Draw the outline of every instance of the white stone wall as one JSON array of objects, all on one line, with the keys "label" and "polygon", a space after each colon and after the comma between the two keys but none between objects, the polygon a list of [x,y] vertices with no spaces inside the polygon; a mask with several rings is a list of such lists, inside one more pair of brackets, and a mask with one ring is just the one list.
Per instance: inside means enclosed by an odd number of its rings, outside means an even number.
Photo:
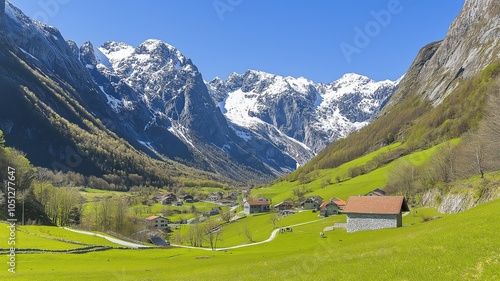
[{"label": "white stone wall", "polygon": [[250,213],[250,205],[246,202],[245,201],[244,208],[244,214],[249,215]]},{"label": "white stone wall", "polygon": [[398,227],[398,217],[401,215],[381,215],[359,214],[347,214],[347,232],[353,232],[365,230],[373,230],[387,228],[393,228]]}]

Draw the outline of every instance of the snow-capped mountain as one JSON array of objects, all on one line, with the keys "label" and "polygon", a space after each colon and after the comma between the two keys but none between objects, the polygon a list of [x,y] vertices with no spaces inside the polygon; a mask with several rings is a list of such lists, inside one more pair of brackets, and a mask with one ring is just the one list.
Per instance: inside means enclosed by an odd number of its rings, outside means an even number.
[{"label": "snow-capped mountain", "polygon": [[271,142],[278,142],[285,152],[296,160],[299,164],[303,164],[328,144],[366,125],[376,115],[387,100],[397,88],[399,81],[386,81],[376,82],[364,76],[353,74],[347,74],[338,80],[328,84],[317,84],[305,78],[283,77],[259,71],[250,70],[243,74],[231,74],[225,82],[218,77],[207,83],[212,97],[230,123],[245,129],[257,135],[264,136]]},{"label": "snow-capped mountain", "polygon": [[[82,136],[72,131],[56,133],[58,141],[47,133],[56,118],[46,112],[51,110],[73,125],[96,135],[102,134],[95,127],[158,160],[172,159],[194,167],[221,174],[241,181],[264,180],[292,171],[309,160],[324,146],[369,122],[397,86],[396,82],[375,82],[365,77],[352,74],[328,85],[316,84],[304,78],[283,77],[258,71],[249,71],[244,74],[233,74],[225,82],[218,78],[206,84],[194,63],[173,46],[159,40],[150,39],[136,46],[118,42],[107,42],[98,48],[88,41],[79,48],[75,42],[65,40],[56,28],[32,20],[7,1],[5,12],[0,9],[1,47],[15,55],[37,75],[29,77],[22,73],[10,82],[16,85],[27,85],[32,96],[27,99],[37,106],[39,100],[45,108],[33,117],[35,121],[43,123],[44,128],[23,122],[25,118],[8,108],[0,113],[0,126],[9,138],[14,139],[21,149],[39,157],[33,161],[42,166],[51,166],[55,161],[49,159],[69,159],[67,147]],[[109,173],[97,150],[95,155],[84,158],[87,173]],[[46,85],[56,85],[61,88],[57,94],[47,95]],[[51,81],[41,85],[33,77],[43,76]],[[6,73],[14,73],[7,62],[0,70]],[[2,92],[1,98],[8,102],[7,94]],[[40,146],[29,146],[34,139]],[[89,127],[87,122],[96,123]]]},{"label": "snow-capped mountain", "polygon": [[244,165],[249,170],[270,175],[291,172],[296,166],[294,159],[281,151],[274,143],[270,143],[262,138],[255,138],[250,142],[244,136],[245,132],[230,124],[213,101],[199,71],[193,63],[174,47],[159,40],[150,39],[133,48],[126,43],[108,42],[96,49],[89,41],[80,48],[80,57],[82,62],[91,73],[113,111],[122,118],[122,123],[127,124],[138,140],[148,150],[198,167],[225,174],[245,174],[237,171]]}]

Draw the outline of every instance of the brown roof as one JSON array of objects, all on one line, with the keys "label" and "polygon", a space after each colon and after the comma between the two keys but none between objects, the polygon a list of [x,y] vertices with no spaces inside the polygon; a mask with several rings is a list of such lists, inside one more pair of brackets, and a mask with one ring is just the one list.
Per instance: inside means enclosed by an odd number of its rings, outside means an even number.
[{"label": "brown roof", "polygon": [[405,199],[403,196],[351,196],[348,200],[344,209],[343,213],[371,214],[398,214],[402,211],[409,211],[409,209]]},{"label": "brown roof", "polygon": [[343,200],[339,198],[336,197],[331,200],[336,204],[336,205],[340,207],[341,206],[345,206],[346,204],[347,203]]},{"label": "brown roof", "polygon": [[267,201],[248,201],[246,202],[250,205],[269,205],[269,202]]},{"label": "brown roof", "polygon": [[148,221],[154,220],[160,217],[158,216],[148,216],[150,217],[146,217],[145,220],[150,220]]},{"label": "brown roof", "polygon": [[292,205],[292,203],[285,201],[279,203],[275,205],[273,206],[276,207],[283,205]]}]

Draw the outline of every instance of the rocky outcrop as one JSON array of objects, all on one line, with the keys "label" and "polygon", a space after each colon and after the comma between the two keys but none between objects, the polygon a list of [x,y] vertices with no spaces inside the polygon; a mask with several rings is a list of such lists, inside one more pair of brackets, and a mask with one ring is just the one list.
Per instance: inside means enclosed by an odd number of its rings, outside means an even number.
[{"label": "rocky outcrop", "polygon": [[500,188],[490,188],[468,189],[444,193],[436,189],[427,191],[422,198],[422,205],[437,208],[440,213],[448,213],[452,214],[462,212],[477,206],[491,201],[500,198]]},{"label": "rocky outcrop", "polygon": [[431,44],[422,49],[405,77],[402,81],[400,87],[393,96],[386,107],[381,113],[384,114],[405,97],[409,95],[418,95],[430,99],[433,104],[437,105],[447,97],[459,84],[461,80],[473,77],[478,74],[487,66],[494,61],[500,59],[500,2],[495,0],[466,0],[462,11],[452,24],[446,37],[443,41]]}]

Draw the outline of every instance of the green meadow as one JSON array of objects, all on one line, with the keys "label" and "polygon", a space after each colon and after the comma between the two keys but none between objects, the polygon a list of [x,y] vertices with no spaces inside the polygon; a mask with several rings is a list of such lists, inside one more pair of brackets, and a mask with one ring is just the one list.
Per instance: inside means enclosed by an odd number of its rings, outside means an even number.
[{"label": "green meadow", "polygon": [[[449,215],[427,222],[421,222],[422,217],[411,214],[405,217],[403,228],[349,233],[338,229],[325,233],[327,238],[320,238],[319,232],[336,222],[346,220],[341,216],[335,216],[305,225],[294,227],[294,232],[277,235],[276,239],[269,243],[237,249],[218,252],[195,249],[179,249],[113,250],[83,254],[20,254],[16,256],[16,274],[8,273],[6,263],[0,274],[1,280],[61,280],[265,280],[430,280],[500,280],[500,274],[500,226],[499,221],[500,199],[455,215]],[[0,239],[5,240],[7,229],[2,227]],[[428,210],[429,215],[434,211]]]},{"label": "green meadow", "polygon": [[[446,143],[424,150],[412,153],[388,164],[365,174],[352,178],[348,178],[340,182],[336,182],[336,177],[345,178],[348,173],[349,169],[365,165],[374,158],[380,155],[402,147],[401,143],[396,143],[344,164],[336,168],[320,170],[315,179],[308,183],[302,184],[298,181],[291,182],[287,181],[283,181],[268,187],[253,190],[251,193],[257,197],[263,197],[271,199],[274,204],[278,203],[292,197],[294,189],[302,189],[311,190],[304,196],[317,195],[322,197],[326,200],[330,198],[337,197],[347,201],[348,196],[359,195],[363,195],[377,188],[383,188],[387,181],[387,172],[401,161],[407,161],[417,166],[425,164],[438,149]],[[460,140],[455,139],[449,142],[456,145]],[[323,187],[322,184],[328,179],[331,183]]]},{"label": "green meadow", "polygon": [[[329,280],[500,280],[500,215],[500,199],[454,215],[444,215],[431,208],[418,207],[403,217],[403,228],[347,233],[343,228],[325,232],[325,238],[321,238],[319,233],[339,222],[346,222],[345,215],[340,215],[319,219],[317,213],[306,211],[282,217],[273,225],[273,214],[259,214],[247,216],[235,222],[224,225],[217,248],[230,248],[221,251],[212,251],[206,248],[191,249],[187,248],[117,249],[121,246],[102,238],[72,232],[58,227],[32,226],[20,226],[16,233],[16,246],[20,248],[32,248],[44,250],[66,250],[91,246],[108,246],[114,249],[79,254],[71,253],[21,253],[16,256],[16,274],[8,273],[8,255],[4,254],[4,270],[0,270],[0,280],[125,280],[310,280],[314,279]],[[385,150],[398,148],[400,144],[394,144],[392,148],[385,148],[334,169],[322,170],[313,181],[304,185],[311,190],[310,195],[319,195],[325,198],[338,197],[345,199],[352,195],[363,194],[385,185],[388,171],[400,161],[408,161],[416,165],[425,164],[438,147],[409,154],[396,161],[360,176],[321,186],[323,179],[346,173],[350,169],[367,163]],[[270,187],[253,190],[253,195],[271,198],[276,203],[292,195],[293,189],[303,186],[297,182],[281,182]],[[0,247],[6,254],[9,231],[7,227],[0,227]],[[293,232],[278,233],[271,242],[259,243],[269,239],[275,227],[293,226]],[[160,212],[166,207],[153,205],[143,216]],[[195,205],[199,210],[207,210],[215,205],[198,201]],[[460,185],[479,182],[477,176],[456,183]],[[109,196],[104,192],[90,190],[89,197]],[[182,226],[178,233],[185,234],[191,226]],[[231,248],[243,244],[250,244],[240,248]],[[190,208],[191,204],[176,208]],[[110,196],[123,196],[119,192]]]}]

